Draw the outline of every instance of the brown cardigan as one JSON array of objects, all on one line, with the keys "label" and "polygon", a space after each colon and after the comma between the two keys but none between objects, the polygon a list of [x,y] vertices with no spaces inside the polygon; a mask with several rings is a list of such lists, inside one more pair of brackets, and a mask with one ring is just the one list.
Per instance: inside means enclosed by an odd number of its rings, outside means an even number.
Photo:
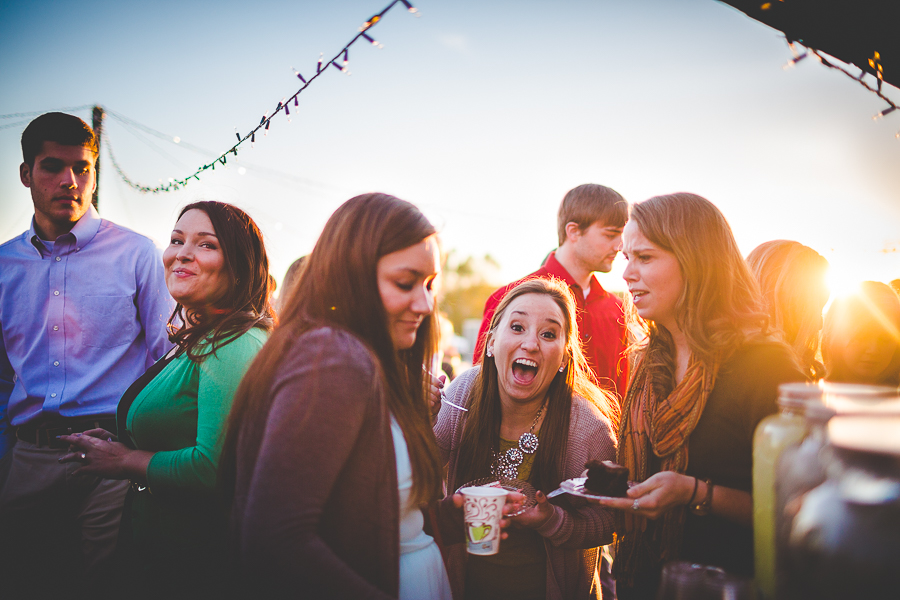
[{"label": "brown cardigan", "polygon": [[[536,531],[543,537],[547,556],[547,582],[546,599],[551,600],[580,600],[601,597],[599,581],[595,576],[600,547],[613,541],[614,517],[610,511],[577,498],[565,495],[566,510],[557,504],[549,521]],[[461,512],[452,508],[449,494],[464,482],[457,481],[456,472],[458,449],[467,413],[443,403],[434,429],[443,460],[448,461],[448,498],[439,505],[440,526],[448,552],[448,571],[455,598],[461,600],[464,596],[466,555]],[[568,442],[565,448],[565,478],[579,477],[586,463],[590,459],[615,460],[616,438],[610,423],[593,404],[578,396],[573,398]],[[447,399],[457,405],[467,406],[471,387],[480,367],[475,367],[458,376],[448,388]]]},{"label": "brown cardigan", "polygon": [[232,531],[236,540],[243,574],[256,591],[273,590],[304,598],[397,598],[399,585],[399,496],[390,419],[374,357],[362,342],[348,332],[322,327],[299,336],[281,358],[269,393],[274,396],[261,448],[256,456],[243,439],[239,441],[235,498],[232,513]]}]

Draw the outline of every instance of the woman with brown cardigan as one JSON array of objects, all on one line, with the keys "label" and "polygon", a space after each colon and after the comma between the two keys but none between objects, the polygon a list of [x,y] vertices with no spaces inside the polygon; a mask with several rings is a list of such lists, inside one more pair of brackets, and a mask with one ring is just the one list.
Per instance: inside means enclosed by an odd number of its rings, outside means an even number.
[{"label": "woman with brown cardigan", "polygon": [[430,364],[436,345],[434,282],[440,267],[435,229],[415,206],[386,194],[366,194],[347,201],[330,218],[286,302],[281,323],[250,369],[236,395],[223,454],[223,483],[232,501],[231,526],[241,578],[253,597],[290,594],[304,598],[449,598],[450,590],[438,546],[423,530],[422,505],[440,498],[441,473],[438,452],[432,431],[425,364]]}]

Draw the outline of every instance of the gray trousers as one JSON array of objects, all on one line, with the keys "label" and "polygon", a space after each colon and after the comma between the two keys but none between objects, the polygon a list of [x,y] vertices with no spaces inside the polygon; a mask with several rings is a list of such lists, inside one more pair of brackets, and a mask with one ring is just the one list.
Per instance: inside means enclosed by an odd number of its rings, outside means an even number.
[{"label": "gray trousers", "polygon": [[116,545],[124,500],[129,481],[71,474],[79,466],[74,463],[59,464],[58,459],[67,453],[66,449],[53,449],[18,440],[0,461],[0,581],[5,589],[31,597],[45,597],[44,591],[72,589],[72,585],[100,583],[107,579],[112,558]]}]

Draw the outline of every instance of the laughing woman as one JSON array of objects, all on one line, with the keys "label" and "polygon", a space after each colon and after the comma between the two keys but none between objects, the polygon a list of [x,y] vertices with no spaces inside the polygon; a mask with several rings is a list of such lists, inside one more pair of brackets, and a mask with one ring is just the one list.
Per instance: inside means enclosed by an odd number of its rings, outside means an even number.
[{"label": "laughing woman", "polygon": [[125,503],[118,549],[123,562],[119,575],[135,597],[212,597],[224,593],[225,555],[223,551],[226,526],[215,495],[217,467],[231,401],[243,374],[264,343],[275,319],[268,301],[268,262],[261,232],[251,218],[239,208],[220,202],[202,201],[183,208],[163,256],[167,289],[178,304],[169,321],[170,339],[176,346],[128,388],[119,403],[117,417],[119,438],[99,428],[83,435],[63,437],[76,450],[66,458],[83,464],[77,471],[133,481]]},{"label": "laughing woman", "polygon": [[618,462],[629,468],[633,479],[639,483],[628,490],[628,498],[601,502],[620,511],[614,571],[619,599],[655,598],[662,563],[677,559],[718,566],[739,575],[752,576],[751,482],[752,438],[757,422],[775,410],[778,384],[804,380],[789,346],[764,334],[767,320],[755,281],[739,251],[730,228],[721,212],[704,197],[682,193],[656,197],[633,205],[623,236],[623,252],[628,262],[624,275],[631,297],[629,324],[647,334],[636,351],[634,374],[624,402],[619,434]]},{"label": "laughing woman", "polygon": [[593,384],[579,344],[574,300],[567,286],[558,280],[532,279],[517,286],[506,295],[492,318],[483,363],[459,376],[447,390],[448,402],[442,406],[435,429],[443,460],[448,463],[448,491],[475,479],[493,475],[529,481],[537,490],[537,505],[510,520],[514,525],[495,556],[475,556],[466,554],[461,514],[450,506],[451,496],[441,504],[441,530],[450,547],[449,570],[456,597],[466,598],[567,599],[600,598],[594,576],[600,547],[613,541],[613,513],[575,498],[560,500],[566,507],[550,504],[545,496],[563,480],[579,476],[588,460],[613,460],[615,453],[616,400]]}]

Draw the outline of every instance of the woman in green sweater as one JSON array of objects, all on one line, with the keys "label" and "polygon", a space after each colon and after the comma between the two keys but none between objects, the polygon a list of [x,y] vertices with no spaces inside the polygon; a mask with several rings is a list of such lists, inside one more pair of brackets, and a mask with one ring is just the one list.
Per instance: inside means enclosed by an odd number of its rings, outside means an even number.
[{"label": "woman in green sweater", "polygon": [[275,323],[269,301],[268,261],[260,231],[248,214],[229,204],[207,201],[190,204],[182,210],[163,258],[167,288],[177,304],[168,324],[174,348],[143,375],[125,393],[119,404],[117,417],[119,437],[102,429],[60,438],[71,444],[71,453],[61,460],[82,463],[77,472],[133,481],[125,505],[119,543],[123,574],[131,590],[148,596],[210,594],[225,583],[224,523],[214,495],[223,432],[236,387]]}]

